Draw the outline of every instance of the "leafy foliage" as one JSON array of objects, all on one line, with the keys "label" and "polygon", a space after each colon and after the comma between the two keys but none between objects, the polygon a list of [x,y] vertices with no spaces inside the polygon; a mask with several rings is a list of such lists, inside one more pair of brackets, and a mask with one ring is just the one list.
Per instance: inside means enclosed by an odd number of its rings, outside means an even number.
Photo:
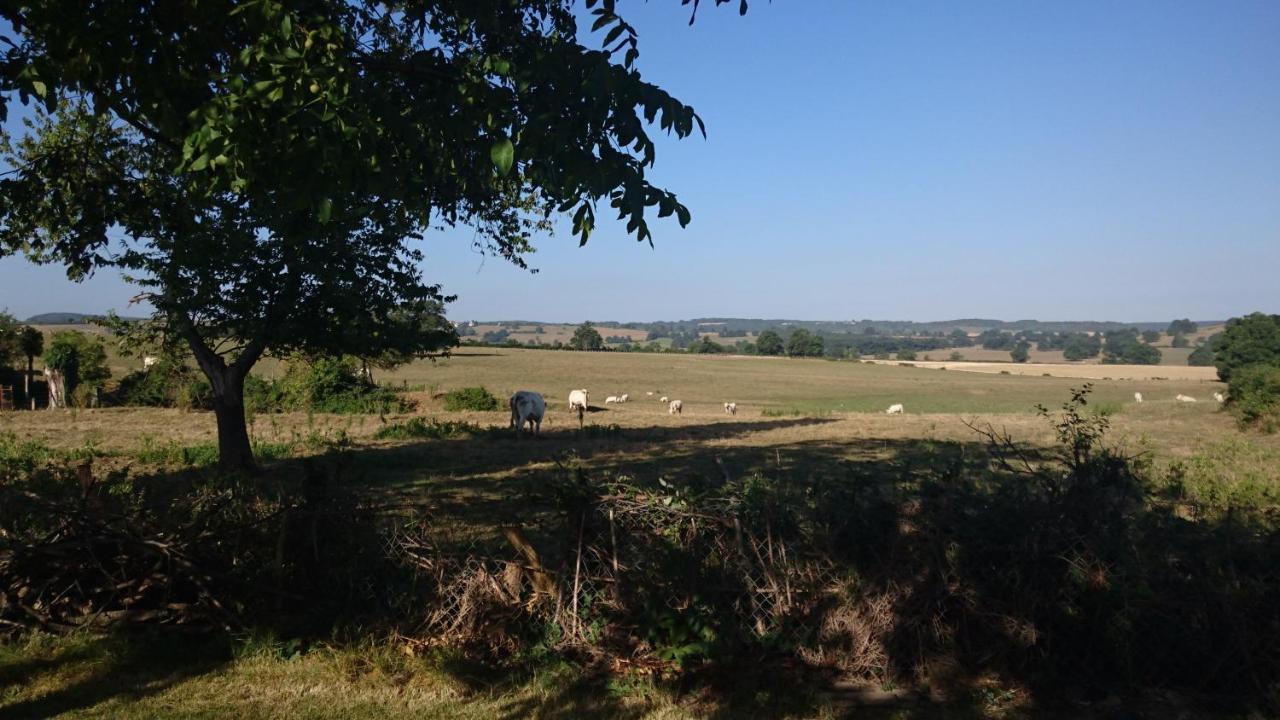
[{"label": "leafy foliage", "polygon": [[1257,364],[1235,369],[1228,390],[1228,399],[1233,409],[1239,417],[1242,425],[1256,427],[1266,432],[1275,432],[1280,425],[1280,365]]},{"label": "leafy foliage", "polygon": [[759,355],[765,355],[774,356],[783,354],[785,347],[782,339],[774,330],[764,330],[757,336],[755,344]]},{"label": "leafy foliage", "polygon": [[1167,328],[1166,333],[1170,335],[1180,335],[1193,334],[1197,332],[1199,328],[1198,324],[1186,318],[1173,320]]},{"label": "leafy foliage", "polygon": [[786,352],[789,357],[821,357],[825,351],[825,342],[822,337],[803,329],[796,329],[787,339]]},{"label": "leafy foliage", "polygon": [[604,341],[600,334],[590,322],[585,322],[576,328],[569,345],[573,350],[599,350],[604,348]]},{"label": "leafy foliage", "polygon": [[1246,316],[1229,320],[1220,336],[1213,344],[1214,361],[1220,380],[1230,383],[1233,375],[1237,370],[1254,365],[1280,365],[1280,315],[1269,315],[1261,313],[1254,313]]},{"label": "leafy foliage", "polygon": [[1029,359],[1029,354],[1030,344],[1024,340],[1017,343],[1010,352],[1011,360],[1016,363],[1026,363]]},{"label": "leafy foliage", "polygon": [[1103,362],[1110,364],[1139,364],[1152,365],[1159,364],[1162,354],[1158,349],[1148,344],[1139,341],[1139,334],[1137,330],[1130,328],[1106,332],[1103,349],[1104,354]]},{"label": "leafy foliage", "polygon": [[78,388],[102,388],[111,375],[106,358],[105,347],[100,337],[76,331],[61,331],[53,333],[42,357],[45,366],[62,372],[65,379],[67,395],[73,398]]},{"label": "leafy foliage", "polygon": [[493,411],[500,410],[502,406],[498,398],[483,387],[466,387],[447,392],[444,397],[444,406],[447,411]]}]

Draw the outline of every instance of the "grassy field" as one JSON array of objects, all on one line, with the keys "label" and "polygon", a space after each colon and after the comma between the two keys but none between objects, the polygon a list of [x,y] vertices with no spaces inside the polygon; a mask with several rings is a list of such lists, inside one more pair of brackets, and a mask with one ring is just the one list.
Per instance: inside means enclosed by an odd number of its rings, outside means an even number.
[{"label": "grassy field", "polygon": [[[1054,431],[1035,412],[1036,403],[1057,408],[1082,381],[1071,377],[964,372],[887,364],[717,356],[553,352],[512,349],[467,348],[437,362],[420,362],[376,377],[383,384],[403,387],[418,406],[413,413],[385,417],[288,414],[253,417],[251,431],[271,466],[293,473],[293,458],[345,448],[353,473],[373,498],[428,503],[439,521],[482,534],[506,524],[527,525],[549,509],[530,500],[562,463],[571,462],[598,477],[744,477],[765,471],[785,477],[908,476],[937,454],[980,444],[971,424],[1001,428],[1033,446],[1051,445]],[[791,696],[762,681],[757,699],[684,697],[631,678],[579,680],[570,666],[521,675],[518,680],[476,677],[439,658],[406,657],[396,645],[296,648],[250,640],[227,646],[173,649],[170,655],[127,638],[76,637],[69,640],[36,639],[0,648],[0,717],[210,717],[231,714],[243,717],[733,717],[749,715],[755,699],[774,717],[836,717],[840,708],[812,693]],[[1107,367],[1116,379],[1095,381],[1092,405],[1112,420],[1112,439],[1134,452],[1149,451],[1159,468],[1180,464],[1189,483],[1214,483],[1220,495],[1274,493],[1280,481],[1280,437],[1243,434],[1208,395],[1223,386],[1206,378],[1119,380],[1123,366]],[[37,443],[68,456],[96,455],[96,468],[137,474],[211,464],[215,427],[211,414],[159,409],[113,409],[0,413],[0,435]],[[445,413],[440,396],[448,390],[482,384],[500,397],[520,388],[541,391],[550,402],[540,441],[516,440],[504,431],[436,439],[377,440],[379,429],[417,416],[504,428],[506,413]],[[590,390],[592,407],[583,431],[567,408],[567,392],[580,386]],[[947,717],[945,710],[898,708],[856,717]],[[657,399],[664,395],[684,401],[684,413],[673,417]],[[1027,717],[998,704],[971,716]],[[626,405],[604,405],[606,394],[630,394]],[[1179,391],[1203,399],[1192,406],[1172,401]],[[721,407],[726,400],[738,403],[738,415],[729,418]],[[901,402],[907,414],[888,416],[883,408]],[[277,375],[280,366],[267,361],[259,372]],[[1135,390],[1149,400],[1136,405]]]}]

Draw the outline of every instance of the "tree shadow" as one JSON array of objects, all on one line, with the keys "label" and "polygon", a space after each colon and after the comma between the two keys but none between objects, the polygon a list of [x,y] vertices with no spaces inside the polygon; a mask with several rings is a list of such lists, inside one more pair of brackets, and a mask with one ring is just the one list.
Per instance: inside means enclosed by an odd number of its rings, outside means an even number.
[{"label": "tree shadow", "polygon": [[[26,685],[63,674],[77,678],[49,693],[0,706],[0,720],[11,720],[52,717],[79,710],[86,710],[112,700],[133,701],[160,693],[186,680],[213,672],[228,664],[232,658],[228,639],[222,636],[194,637],[163,633],[117,634],[88,639],[67,650],[59,651],[52,657],[0,664],[0,678],[6,686],[14,681]],[[84,673],[85,666],[92,667],[92,672]]]}]

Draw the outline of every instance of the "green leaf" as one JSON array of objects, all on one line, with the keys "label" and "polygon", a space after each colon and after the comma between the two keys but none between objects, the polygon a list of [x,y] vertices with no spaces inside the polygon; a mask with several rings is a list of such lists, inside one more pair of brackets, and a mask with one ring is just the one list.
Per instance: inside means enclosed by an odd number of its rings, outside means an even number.
[{"label": "green leaf", "polygon": [[37,80],[32,80],[32,87],[36,95],[41,98],[45,97],[47,93],[47,87],[44,82]]},{"label": "green leaf", "polygon": [[513,144],[509,138],[503,138],[491,146],[490,151],[490,158],[501,175],[505,175],[509,173],[514,161],[514,149]]},{"label": "green leaf", "polygon": [[204,170],[208,167],[210,159],[208,154],[204,153],[198,157],[188,166],[188,170],[195,172]]},{"label": "green leaf", "polygon": [[318,221],[322,224],[327,223],[331,217],[332,209],[332,200],[326,197],[320,204],[317,215]]}]

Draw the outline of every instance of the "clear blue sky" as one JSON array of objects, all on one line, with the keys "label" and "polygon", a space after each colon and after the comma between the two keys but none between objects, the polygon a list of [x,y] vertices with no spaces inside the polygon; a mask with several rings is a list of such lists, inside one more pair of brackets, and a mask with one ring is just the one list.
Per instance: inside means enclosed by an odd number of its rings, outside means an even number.
[{"label": "clear blue sky", "polygon": [[[1146,320],[1223,318],[1256,310],[1280,313],[1280,1],[1103,2],[755,0],[746,18],[706,1],[693,28],[676,0],[618,3],[641,34],[641,68],[647,77],[695,106],[707,122],[709,137],[660,144],[655,180],[677,191],[695,215],[687,230],[665,221],[655,226],[655,249],[627,240],[620,226],[606,226],[581,250],[567,232],[540,240],[536,276],[470,251],[467,233],[445,233],[429,241],[426,276],[461,297],[449,313],[454,319],[652,320],[714,315],[816,319],[943,319],[957,317]],[[0,260],[0,306],[15,312],[125,310],[131,288],[105,274],[78,287],[67,283],[59,270]]]}]

